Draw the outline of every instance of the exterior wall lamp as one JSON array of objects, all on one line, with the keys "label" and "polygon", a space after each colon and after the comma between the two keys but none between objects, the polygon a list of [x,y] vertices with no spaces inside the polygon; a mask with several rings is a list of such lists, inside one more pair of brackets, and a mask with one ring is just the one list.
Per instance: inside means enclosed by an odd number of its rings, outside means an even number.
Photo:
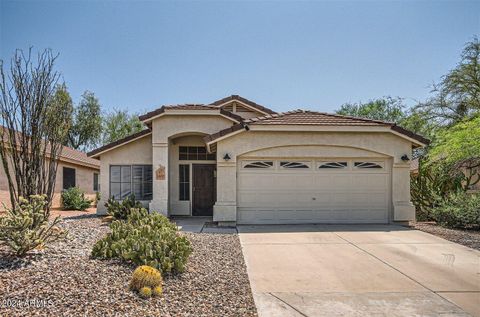
[{"label": "exterior wall lamp", "polygon": [[227,152],[223,157],[223,158],[225,161],[229,161],[231,158],[229,154]]},{"label": "exterior wall lamp", "polygon": [[404,154],[401,158],[402,161],[406,162],[410,160],[410,159],[407,154]]}]

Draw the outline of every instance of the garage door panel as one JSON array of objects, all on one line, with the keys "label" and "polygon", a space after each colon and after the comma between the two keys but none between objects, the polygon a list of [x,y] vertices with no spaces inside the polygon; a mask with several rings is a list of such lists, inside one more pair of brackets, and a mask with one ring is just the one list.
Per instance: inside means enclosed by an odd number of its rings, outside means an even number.
[{"label": "garage door panel", "polygon": [[385,192],[387,188],[387,174],[380,174],[376,175],[370,174],[362,174],[360,175],[354,175],[350,177],[351,181],[350,182],[352,190],[356,189],[363,190],[368,187],[368,190],[379,191]]},{"label": "garage door panel", "polygon": [[354,167],[352,163],[358,159],[339,159],[339,161],[349,161],[349,167],[337,170],[327,169],[323,170],[316,168],[317,164],[312,164],[310,169],[286,169],[281,167],[280,162],[287,159],[279,158],[271,161],[277,162],[271,168],[258,170],[247,170],[239,167],[237,179],[238,224],[317,223],[384,223],[388,222],[390,183],[390,172],[387,164],[383,160],[380,164],[384,167],[377,169],[363,169]]}]

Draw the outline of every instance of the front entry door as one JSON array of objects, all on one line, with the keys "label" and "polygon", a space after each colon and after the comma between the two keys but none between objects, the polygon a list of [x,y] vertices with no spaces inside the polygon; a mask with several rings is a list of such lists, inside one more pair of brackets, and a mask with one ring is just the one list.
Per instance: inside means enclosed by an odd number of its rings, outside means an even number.
[{"label": "front entry door", "polygon": [[213,216],[213,206],[215,202],[216,186],[215,177],[215,173],[216,165],[212,164],[193,164],[193,187],[192,189],[193,193],[193,197],[192,216]]}]

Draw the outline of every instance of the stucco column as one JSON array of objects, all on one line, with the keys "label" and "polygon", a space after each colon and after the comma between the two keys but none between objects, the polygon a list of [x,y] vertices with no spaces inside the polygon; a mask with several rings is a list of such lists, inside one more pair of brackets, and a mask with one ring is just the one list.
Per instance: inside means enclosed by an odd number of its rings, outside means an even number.
[{"label": "stucco column", "polygon": [[214,206],[213,220],[219,222],[219,225],[236,225],[237,207],[236,200],[236,186],[237,182],[236,167],[236,161],[230,161],[228,162],[217,162],[217,200]]},{"label": "stucco column", "polygon": [[[152,150],[153,186],[153,196],[151,201],[149,207],[150,212],[159,212],[166,216],[168,215],[168,148],[168,141],[163,143],[152,143]],[[133,152],[132,155],[136,155]]]},{"label": "stucco column", "polygon": [[393,214],[393,221],[401,221],[401,222],[413,220],[415,219],[415,208],[411,202],[410,191],[410,166],[408,163],[400,162],[394,162],[392,172],[392,192]]}]

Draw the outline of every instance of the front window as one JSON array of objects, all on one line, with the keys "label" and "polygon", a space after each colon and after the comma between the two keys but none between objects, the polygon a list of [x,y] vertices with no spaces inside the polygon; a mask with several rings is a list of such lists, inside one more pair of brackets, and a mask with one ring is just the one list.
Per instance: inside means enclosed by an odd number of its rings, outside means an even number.
[{"label": "front window", "polygon": [[190,166],[187,164],[183,164],[179,165],[179,200],[182,201],[188,201],[190,198],[190,184],[189,175],[190,177],[189,168]]},{"label": "front window", "polygon": [[73,168],[63,167],[63,189],[66,190],[72,187],[75,187],[76,185],[76,170]]},{"label": "front window", "polygon": [[98,173],[94,173],[93,176],[93,191],[98,192],[99,190],[99,175]]},{"label": "front window", "polygon": [[152,200],[152,190],[153,184],[152,169],[152,165],[112,165],[110,168],[110,195],[113,199],[120,200],[124,199],[133,193],[137,200]]},{"label": "front window", "polygon": [[214,153],[207,153],[206,147],[200,146],[202,147],[196,146],[180,146],[179,149],[179,160],[216,160],[216,154]]}]

